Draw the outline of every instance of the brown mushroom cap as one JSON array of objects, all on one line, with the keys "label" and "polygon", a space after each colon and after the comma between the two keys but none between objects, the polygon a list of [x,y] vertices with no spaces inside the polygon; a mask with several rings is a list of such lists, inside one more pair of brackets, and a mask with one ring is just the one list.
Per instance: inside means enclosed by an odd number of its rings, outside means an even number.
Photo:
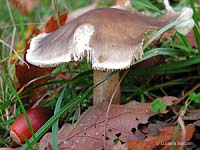
[{"label": "brown mushroom cap", "polygon": [[28,62],[35,65],[43,67],[51,67],[63,63],[71,61],[77,61],[86,57],[91,62],[94,69],[103,69],[101,70],[110,69],[122,69],[129,68],[137,60],[142,57],[143,51],[143,40],[144,34],[150,31],[157,30],[177,19],[178,15],[177,13],[155,18],[147,16],[137,12],[133,13],[123,10],[111,8],[100,8],[88,12],[76,18],[54,32],[50,33],[42,33],[31,40],[30,48],[27,52],[26,58]]}]

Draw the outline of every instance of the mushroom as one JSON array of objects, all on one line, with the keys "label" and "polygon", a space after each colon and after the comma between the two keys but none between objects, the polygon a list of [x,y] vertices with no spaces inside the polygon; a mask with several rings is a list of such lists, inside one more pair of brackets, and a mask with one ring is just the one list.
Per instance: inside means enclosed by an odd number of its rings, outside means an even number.
[{"label": "mushroom", "polygon": [[[154,18],[138,12],[133,13],[128,11],[112,8],[101,8],[99,9],[95,9],[85,13],[76,18],[52,33],[43,33],[33,38],[30,44],[30,49],[27,51],[26,58],[29,63],[42,67],[53,67],[60,64],[72,61],[78,61],[86,58],[91,63],[94,70],[93,78],[94,84],[112,71],[126,69],[137,62],[142,57],[143,51],[144,37],[151,37],[153,31],[158,30],[176,20],[186,20],[188,24],[192,24],[192,11],[188,8],[186,12],[168,13],[162,16]],[[112,96],[114,89],[118,87],[112,102],[119,104],[121,95],[119,85],[119,73],[117,73],[93,90],[93,99],[94,104],[110,100]],[[176,30],[184,28],[185,32],[190,30],[192,26],[191,25],[185,30],[185,25],[180,25],[176,27]]]}]

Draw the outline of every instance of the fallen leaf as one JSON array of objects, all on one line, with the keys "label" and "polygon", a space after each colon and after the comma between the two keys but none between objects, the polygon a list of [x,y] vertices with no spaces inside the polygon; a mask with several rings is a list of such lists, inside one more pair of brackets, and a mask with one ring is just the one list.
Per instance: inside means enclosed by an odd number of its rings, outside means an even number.
[{"label": "fallen leaf", "polygon": [[[170,127],[165,127],[160,129],[160,135],[156,136],[152,136],[147,138],[144,140],[131,140],[127,142],[128,144],[128,150],[158,150],[156,149],[163,150],[169,150],[171,145],[173,144],[174,146],[174,150],[180,150],[180,147],[184,144],[188,144],[185,142],[181,142],[182,133],[180,128],[178,132],[178,133],[174,142],[172,142],[172,140],[175,135],[176,126],[172,126]],[[189,141],[191,139],[194,132],[194,125],[187,125],[186,128],[186,136],[185,141]]]},{"label": "fallen leaf", "polygon": [[196,110],[188,110],[186,114],[187,115],[183,117],[183,120],[200,120],[200,110],[198,109]]},{"label": "fallen leaf", "polygon": [[191,30],[186,36],[187,40],[188,40],[192,47],[197,48],[198,46],[196,42],[196,41],[193,30]]},{"label": "fallen leaf", "polygon": [[121,142],[117,142],[119,143],[113,147],[113,150],[128,150],[128,146],[127,143],[122,144]]},{"label": "fallen leaf", "polygon": [[[29,65],[29,67],[25,64],[21,62],[17,63],[15,66],[16,77],[17,77],[19,85],[21,85],[17,88],[20,89],[26,84],[32,80],[40,77],[45,76],[51,73],[51,71],[55,68],[42,68],[32,65],[27,62],[26,61],[24,57],[25,62]],[[23,102],[26,103],[33,104],[43,95],[47,89],[44,87],[40,87],[33,90],[28,93],[26,94],[28,95],[22,95],[26,98],[23,98]],[[42,78],[35,81],[30,84],[26,87],[24,88],[28,88],[30,87],[39,85],[47,82],[47,81],[52,78],[49,76]],[[27,43],[25,50],[25,51],[29,48],[29,44]]]},{"label": "fallen leaf", "polygon": [[[51,73],[51,71],[55,68],[43,68],[32,65],[26,61],[26,52],[29,48],[30,44],[29,43],[30,39],[33,35],[37,35],[43,31],[43,30],[46,32],[52,32],[59,28],[59,26],[57,21],[55,18],[51,17],[50,20],[48,20],[46,24],[42,29],[38,29],[35,27],[31,25],[27,27],[27,31],[26,40],[27,41],[25,46],[24,53],[24,58],[25,62],[29,65],[29,67],[25,64],[21,62],[20,62],[15,65],[16,75],[19,85],[18,89],[22,88],[23,86],[32,80],[37,78],[45,76]],[[23,102],[28,103],[32,105],[33,104],[39,99],[43,96],[47,89],[44,87],[40,87],[38,88],[33,90],[28,93],[26,94],[28,95],[22,95],[26,98],[23,98]],[[45,83],[52,77],[48,76],[35,81],[26,87],[27,88]],[[67,17],[67,13],[64,13],[59,16],[60,26],[61,24],[61,26],[65,24]],[[21,45],[20,48],[22,48]],[[13,60],[14,59],[10,60],[13,61]]]},{"label": "fallen leaf", "polygon": [[[64,25],[67,19],[67,13],[63,13],[57,18],[59,19],[52,17],[50,17],[47,22],[43,29],[41,30],[44,32],[49,33],[54,31],[58,29],[60,24],[60,26],[63,26]],[[59,24],[58,22],[59,20]]]},{"label": "fallen leaf", "polygon": [[[186,36],[186,38],[192,47],[197,48],[198,46],[196,42],[196,41],[193,30],[191,30]],[[162,39],[164,40],[168,40],[173,38],[173,35],[170,33],[166,32],[162,35]],[[178,39],[175,41],[179,42],[181,40]]]},{"label": "fallen leaf", "polygon": [[[39,149],[41,150],[46,150],[44,149],[49,150],[50,150],[52,149],[51,142],[52,135],[51,132],[49,132],[45,134],[39,144]],[[58,137],[59,141],[60,139],[64,139],[66,135],[68,135],[72,128],[72,125],[68,123],[67,123],[65,124],[64,124],[60,130],[58,132]]]},{"label": "fallen leaf", "polygon": [[128,0],[116,0],[116,5],[119,5],[124,6],[127,1]]},{"label": "fallen leaf", "polygon": [[142,132],[146,134],[146,136],[153,136],[161,134],[160,133],[159,129],[163,127],[171,126],[170,125],[170,123],[162,122],[158,120],[154,123],[151,123],[146,126],[146,128],[142,128],[142,130],[141,128]]},{"label": "fallen leaf", "polygon": [[192,124],[194,124],[196,126],[200,127],[200,120],[196,121]]},{"label": "fallen leaf", "polygon": [[15,6],[20,12],[22,15],[27,16],[28,16],[32,9],[33,9],[39,5],[39,1],[37,0],[10,0],[11,4]]},{"label": "fallen leaf", "polygon": [[[23,86],[32,80],[46,75],[50,74],[53,68],[42,68],[29,64],[30,68],[28,68],[28,66],[23,63],[21,65],[20,63],[15,65],[16,72],[16,76],[20,85],[20,87],[18,89],[22,88]],[[40,87],[35,89],[30,91],[30,92],[25,95],[24,94],[25,98],[23,98],[23,102],[31,104],[34,104],[38,99],[42,97],[46,91],[47,89],[44,87]],[[26,88],[28,88],[42,84],[47,82],[47,81],[52,78],[49,76],[37,80],[28,85]]]},{"label": "fallen leaf", "polygon": [[147,68],[150,67],[158,66],[165,63],[165,57],[161,55],[157,55],[159,56],[156,56],[149,58],[134,65],[133,66],[132,68],[141,69]]},{"label": "fallen leaf", "polygon": [[[66,129],[60,129],[66,132],[60,132],[59,137],[63,137],[58,139],[58,149],[71,149],[79,150],[102,149],[112,149],[114,145],[114,140],[118,139],[119,141],[124,142],[133,139],[139,139],[141,140],[145,138],[143,134],[138,129],[138,125],[147,123],[149,118],[157,113],[152,113],[151,106],[152,103],[143,103],[135,102],[128,105],[116,105],[112,104],[109,111],[107,120],[106,122],[106,117],[108,104],[104,103],[94,106],[82,115],[75,125],[72,127],[66,127]],[[51,143],[51,135],[49,132],[48,138],[43,137],[38,146],[42,149],[48,148],[49,143]],[[160,98],[160,100],[165,102],[167,106],[170,106],[178,99],[174,97],[166,97],[164,98]],[[44,145],[45,142],[45,147]]]}]

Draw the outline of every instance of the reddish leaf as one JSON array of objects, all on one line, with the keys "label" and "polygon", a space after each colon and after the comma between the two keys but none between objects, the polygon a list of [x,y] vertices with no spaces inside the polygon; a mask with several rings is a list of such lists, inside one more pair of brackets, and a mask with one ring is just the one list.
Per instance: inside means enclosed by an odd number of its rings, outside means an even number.
[{"label": "reddish leaf", "polygon": [[[128,144],[128,150],[157,150],[155,149],[164,150],[169,150],[170,148],[170,143],[172,140],[174,136],[176,128],[176,126],[172,126],[170,127],[165,127],[160,129],[161,132],[160,135],[156,136],[152,136],[147,138],[144,140],[131,140],[127,142]],[[179,147],[185,143],[183,142],[181,142],[181,138],[182,134],[181,129],[179,129],[176,140],[173,144],[174,144],[174,150],[178,150],[181,148]],[[186,136],[185,140],[188,141],[191,139],[195,128],[194,127],[193,125],[187,125],[186,128]]]},{"label": "reddish leaf", "polygon": [[[29,64],[30,68],[26,67],[28,66],[24,64],[17,64],[15,65],[16,71],[16,75],[18,79],[18,81],[20,85],[19,89],[30,81],[36,78],[50,74],[52,70],[52,68],[42,68]],[[24,101],[29,103],[32,104],[36,102],[44,93],[46,90],[46,88],[45,87],[41,87],[34,90],[27,94],[30,95],[24,99]],[[47,82],[50,78],[49,76],[35,81],[29,85],[27,86],[30,87],[42,84]]]},{"label": "reddish leaf", "polygon": [[36,8],[34,7],[38,6],[39,2],[38,0],[10,0],[10,1],[18,10],[19,8],[19,12],[20,11],[22,15],[26,16],[29,15],[29,14],[33,8]]},{"label": "reddish leaf", "polygon": [[[60,132],[59,137],[58,149],[71,149],[80,150],[99,149],[103,149],[105,143],[106,149],[111,149],[114,145],[114,140],[118,139],[123,142],[133,139],[140,139],[140,140],[144,139],[144,135],[138,130],[138,125],[142,123],[143,124],[147,123],[149,118],[156,114],[151,111],[151,103],[141,103],[135,102],[128,106],[126,105],[111,105],[108,116],[108,117],[106,122],[107,107],[107,103],[103,103],[93,107],[89,110],[83,114],[74,127],[68,126],[61,129],[64,132]],[[49,148],[48,147],[51,142],[51,135],[49,132],[48,139],[45,135],[41,141],[40,141],[39,145],[41,149]],[[164,97],[159,99],[165,102],[167,106],[174,104],[172,103],[178,99],[174,97]]]},{"label": "reddish leaf", "polygon": [[186,36],[187,40],[188,40],[192,47],[197,48],[198,47],[196,41],[193,30],[191,30]]},{"label": "reddish leaf", "polygon": [[[51,143],[50,145],[51,141],[51,133],[49,132],[50,133],[46,133],[43,137],[39,144],[40,148],[39,146],[39,149],[44,150],[44,149],[49,150],[53,149],[52,148]],[[68,135],[72,128],[71,124],[66,123],[66,125],[65,123],[59,131],[58,134],[59,136],[58,137],[59,141],[65,138],[66,135]]]},{"label": "reddish leaf", "polygon": [[159,56],[156,56],[149,58],[134,65],[133,66],[132,68],[141,69],[148,68],[149,67],[158,66],[164,63],[165,63],[165,57],[161,55],[157,55]]},{"label": "reddish leaf", "polygon": [[[58,20],[55,18],[54,17],[50,17],[45,26],[43,30],[44,32],[49,33],[54,31],[58,29],[59,27],[59,25],[60,24],[62,26],[64,25],[67,19],[67,13],[64,13],[60,15],[58,19]],[[58,24],[58,22],[59,19],[59,22],[60,23]]]},{"label": "reddish leaf", "polygon": [[[20,85],[19,89],[23,87],[26,84],[32,80],[36,78],[44,76],[50,74],[53,69],[54,68],[42,68],[32,65],[27,62],[26,63],[29,65],[30,69],[26,64],[22,63],[15,64],[16,76]],[[42,87],[41,87],[34,90],[30,91],[31,92],[27,94],[30,95],[23,99],[23,100],[26,104],[27,102],[31,104],[35,103],[44,93],[46,90],[46,88]],[[38,80],[35,81],[26,87],[26,88],[42,84],[47,82],[50,78],[49,75],[48,77],[42,78]],[[29,48],[29,44],[27,43],[25,50],[25,51]],[[24,59],[26,61],[25,56]]]},{"label": "reddish leaf", "polygon": [[120,5],[122,6],[128,1],[126,0],[116,0],[116,5]]},{"label": "reddish leaf", "polygon": [[[191,30],[186,36],[187,39],[192,47],[197,48],[198,47],[196,41],[193,30]],[[165,40],[166,40],[170,39],[174,36],[170,34],[171,33],[166,32],[162,35],[162,39]],[[177,42],[181,40],[177,39],[176,42],[177,40]]]},{"label": "reddish leaf", "polygon": [[[42,68],[29,64],[26,60],[26,52],[30,45],[29,42],[27,42],[26,45],[24,52],[25,53],[24,58],[25,62],[29,65],[30,69],[26,64],[22,63],[19,63],[15,65],[16,71],[16,76],[20,85],[19,89],[20,88],[32,80],[37,78],[40,77],[50,74],[51,72],[54,68]],[[45,87],[41,87],[31,91],[27,94],[30,95],[22,100],[24,100],[24,102],[29,102],[27,103],[33,104],[39,99],[43,96],[47,89]],[[57,20],[55,18],[51,17],[49,21],[46,24],[43,30],[45,30],[45,32],[52,32],[58,28],[59,28]],[[42,84],[47,82],[50,78],[51,77],[46,77],[41,79],[40,79],[32,83],[27,87],[30,87]],[[31,27],[32,33],[27,37],[27,41],[28,41],[29,41],[32,35],[37,35],[42,31],[34,27],[32,29]],[[64,13],[59,16],[60,25],[64,25],[67,18],[67,13]]]},{"label": "reddish leaf", "polygon": [[147,135],[148,136],[153,136],[161,134],[160,133],[159,129],[165,127],[170,126],[170,123],[158,121],[154,122],[156,123],[151,123],[146,126],[145,125],[142,129],[141,127],[141,131]]}]

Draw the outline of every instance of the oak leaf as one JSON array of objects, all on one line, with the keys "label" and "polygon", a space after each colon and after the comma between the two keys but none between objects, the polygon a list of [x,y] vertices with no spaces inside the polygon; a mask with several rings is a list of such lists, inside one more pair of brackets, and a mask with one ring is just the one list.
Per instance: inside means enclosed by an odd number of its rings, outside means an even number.
[{"label": "oak leaf", "polygon": [[[138,124],[144,124],[148,123],[148,118],[156,114],[152,112],[151,107],[151,103],[143,103],[135,102],[128,105],[116,105],[112,104],[107,114],[107,110],[108,104],[104,103],[94,106],[82,115],[75,125],[71,126],[63,127],[59,135],[58,142],[58,149],[84,150],[107,149],[111,149],[114,145],[114,141],[117,140],[122,142],[126,142],[132,139],[138,139],[142,140],[146,138],[145,137],[138,128]],[[46,134],[41,140],[39,144],[40,149],[47,149],[51,143],[51,133]],[[167,106],[171,106],[178,99],[174,97],[165,97],[163,98],[158,98],[162,101],[165,102]]]},{"label": "oak leaf", "polygon": [[144,140],[131,140],[127,142],[128,146],[128,150],[158,150],[156,149],[163,150],[169,150],[171,145],[175,146],[174,147],[174,150],[180,150],[180,147],[184,145],[185,144],[187,144],[186,141],[188,141],[191,139],[194,132],[194,125],[187,125],[186,128],[186,134],[185,141],[186,142],[181,141],[182,136],[182,132],[180,128],[178,131],[178,133],[176,136],[176,140],[174,141],[172,141],[175,135],[176,131],[176,126],[165,127],[160,129],[160,135],[156,136],[152,136],[147,138]]},{"label": "oak leaf", "polygon": [[53,32],[54,31],[58,29],[60,27],[58,26],[63,26],[65,23],[67,19],[67,13],[62,13],[58,18],[58,19],[54,17],[50,17],[48,20],[46,24],[42,30],[43,31],[47,33]]}]

